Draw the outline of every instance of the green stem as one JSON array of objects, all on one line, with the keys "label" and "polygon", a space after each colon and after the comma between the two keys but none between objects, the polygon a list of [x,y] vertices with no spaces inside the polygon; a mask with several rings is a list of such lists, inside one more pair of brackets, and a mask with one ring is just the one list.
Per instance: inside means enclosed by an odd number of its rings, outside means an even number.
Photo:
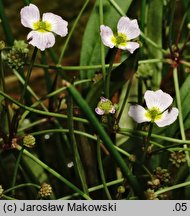
[{"label": "green stem", "polygon": [[[40,101],[40,99],[36,94],[31,88],[28,84],[27,87],[28,93],[29,91],[31,95],[38,101],[39,101],[39,103],[45,111],[48,111],[44,104]],[[21,83],[21,84],[25,85],[25,81],[16,70],[12,70],[15,75]]]},{"label": "green stem", "polygon": [[[34,64],[34,67],[40,68],[53,69],[60,69],[69,71],[80,70],[92,70],[92,71],[97,69],[101,69],[102,68],[102,64],[100,65],[96,65],[80,66],[71,66],[55,65],[50,65],[38,64]],[[148,63],[146,64],[153,63],[164,62],[168,63],[168,60],[166,59],[149,59],[145,60],[140,60],[139,59],[138,64],[144,64]],[[115,68],[119,66],[122,62],[121,63],[117,63],[113,64],[113,68]],[[109,68],[110,65],[109,64],[105,64],[105,68]]]},{"label": "green stem", "polygon": [[[180,131],[182,139],[183,142],[184,140],[184,143],[185,143],[186,139],[185,130],[183,120],[183,115],[182,111],[181,100],[179,86],[177,70],[177,68],[174,68],[173,73],[174,82],[176,97],[177,105],[179,112],[179,121]],[[189,167],[189,171],[190,169],[190,159],[189,152],[187,151],[185,151],[186,158],[188,167]],[[184,144],[184,148],[187,148],[187,144],[185,144]]]},{"label": "green stem", "polygon": [[[36,132],[32,132],[31,135],[36,136],[44,134],[53,133],[70,133],[69,130],[70,129],[49,129],[47,130],[41,130]],[[96,141],[97,139],[98,138],[94,135],[92,135],[88,133],[86,133],[82,131],[74,130],[73,132],[76,134],[87,137],[91,139]],[[119,147],[114,145],[114,148],[119,152],[129,158],[131,156],[130,154]],[[164,146],[157,144],[157,146],[162,147]],[[155,143],[152,144],[156,145]]]},{"label": "green stem", "polygon": [[[25,106],[27,105],[22,104],[15,100],[13,98],[1,91],[0,90],[0,95],[2,95],[7,98],[7,99],[11,101],[15,104],[24,109],[34,113],[40,114],[46,116],[56,117],[58,118],[67,119],[68,116],[66,115],[52,112],[48,112],[40,110],[35,109],[31,107]],[[89,122],[85,119],[77,117],[73,117],[73,120],[79,121],[84,123],[88,123]]]},{"label": "green stem", "polygon": [[17,200],[14,198],[3,194],[2,197],[2,199],[9,200]]},{"label": "green stem", "polygon": [[162,189],[155,192],[155,196],[156,194],[157,196],[163,193],[173,190],[180,188],[185,187],[190,185],[190,181],[182,183],[181,183],[173,186]]},{"label": "green stem", "polygon": [[39,189],[40,189],[40,186],[36,184],[30,183],[23,183],[25,184],[20,184],[10,188],[4,191],[3,194],[9,193],[10,191],[18,189],[25,187],[31,187],[31,186],[36,188]]},{"label": "green stem", "polygon": [[73,115],[73,100],[71,96],[69,94],[68,101],[68,123],[69,133],[71,141],[71,142],[73,146],[74,155],[75,163],[78,173],[80,180],[82,184],[83,190],[87,195],[88,193],[88,188],[86,180],[86,178],[83,165],[81,161],[80,157],[76,140],[74,132]]},{"label": "green stem", "polygon": [[[91,200],[91,198],[77,187],[74,185],[69,181],[62,176],[57,172],[44,163],[36,157],[26,150],[24,148],[23,153],[23,154],[29,157],[30,158],[40,166],[46,170],[54,176],[64,183],[69,187],[78,193],[84,198],[88,200]],[[22,150],[21,146],[17,145],[15,148],[20,151]]]},{"label": "green stem", "polygon": [[[106,183],[107,188],[109,186],[111,186],[122,183],[124,180],[124,178],[120,178],[122,179],[119,179]],[[105,187],[104,186],[103,184],[99,185],[98,185],[88,189],[89,192],[93,192],[101,189]],[[79,196],[79,194],[78,193],[74,193],[74,194],[67,196],[66,196],[62,198],[59,198],[65,200],[70,199],[74,197]]]},{"label": "green stem", "polygon": [[[61,87],[63,88],[60,88],[43,97],[44,98],[40,99],[41,100],[36,102],[30,107],[33,108],[37,106],[41,103],[41,101],[45,100],[51,97],[64,91],[65,89],[66,91],[66,87]],[[87,80],[82,80],[74,82],[74,85],[79,85],[87,82],[91,82],[91,79],[85,79]],[[29,113],[29,111],[25,111],[22,116],[20,122],[21,124],[23,121]],[[75,117],[74,118],[75,120]]]},{"label": "green stem", "polygon": [[145,147],[142,159],[143,164],[144,163],[146,156],[150,141],[153,127],[153,123],[151,122],[149,126],[148,136],[147,134],[146,140]]},{"label": "green stem", "polygon": [[[101,44],[101,59],[102,71],[104,83],[105,84],[106,77],[106,73],[105,60],[105,50],[104,45],[101,41],[100,46]],[[99,11],[100,25],[103,25],[104,24],[103,19],[103,4],[102,0],[99,0]]]},{"label": "green stem", "polygon": [[114,61],[117,51],[116,47],[115,49],[114,47],[112,55],[110,60],[109,67],[106,73],[106,78],[105,82],[106,80],[105,87],[105,94],[106,98],[108,98],[109,100],[110,96],[110,83],[111,73]]},{"label": "green stem", "polygon": [[[4,93],[6,90],[5,77],[3,64],[2,55],[2,50],[0,50],[0,91],[1,89]],[[5,105],[7,114],[7,118],[8,122],[9,132],[11,131],[11,120],[9,108],[9,105],[6,98],[5,99]],[[2,102],[3,98],[0,97],[0,105]]]},{"label": "green stem", "polygon": [[23,131],[33,127],[40,124],[46,123],[48,120],[47,118],[42,118],[44,119],[41,119],[26,125],[26,126],[19,128],[17,132],[23,132]]},{"label": "green stem", "polygon": [[121,117],[124,109],[125,107],[126,102],[128,98],[132,84],[132,82],[133,81],[129,80],[126,93],[124,98],[122,102],[121,109],[120,107],[119,112],[117,116],[117,123],[119,123]]},{"label": "green stem", "polygon": [[[148,133],[144,131],[140,131],[132,129],[122,128],[120,128],[117,132],[117,133],[127,135],[143,136],[147,137],[147,135]],[[164,140],[170,142],[178,143],[183,144],[183,143],[190,144],[190,140],[183,140],[172,138],[159,135],[153,134],[151,134],[151,138],[154,138]]]},{"label": "green stem", "polygon": [[[16,183],[16,180],[19,167],[22,155],[24,150],[24,146],[23,145],[21,151],[20,151],[17,159],[16,162],[13,174],[13,179],[12,180],[11,187],[14,187]],[[14,189],[12,192],[12,195],[16,194],[15,193]]]},{"label": "green stem", "polygon": [[65,42],[64,46],[62,48],[60,56],[58,61],[58,65],[61,64],[65,51],[72,35],[78,23],[80,18],[81,18],[81,16],[83,13],[89,2],[89,0],[86,0],[86,1],[83,6],[78,15],[71,29],[72,30],[70,30]]},{"label": "green stem", "polygon": [[34,47],[34,50],[32,55],[31,62],[29,66],[25,82],[24,87],[22,93],[22,94],[19,101],[22,103],[23,99],[24,99],[25,93],[27,89],[27,88],[30,78],[32,71],[32,70],[34,63],[37,53],[38,49],[37,47]]},{"label": "green stem", "polygon": [[97,143],[97,155],[98,165],[99,169],[102,182],[104,186],[104,189],[108,199],[111,200],[112,200],[112,198],[108,189],[107,184],[106,186],[106,181],[104,173],[102,161],[101,154],[101,148],[100,143],[101,145],[101,141],[98,136]]},{"label": "green stem", "polygon": [[14,39],[8,19],[5,13],[3,2],[4,1],[0,0],[0,14],[1,22],[6,38],[8,45],[11,46],[13,45]]},{"label": "green stem", "polygon": [[89,120],[99,136],[104,143],[107,148],[118,164],[121,168],[129,183],[135,194],[136,194],[140,197],[138,198],[144,198],[144,194],[140,185],[136,177],[137,176],[134,176],[129,168],[120,155],[116,150],[114,147],[114,145],[110,138],[107,134],[104,129],[101,125],[89,106],[79,93],[74,86],[69,83],[65,81],[64,81],[63,85],[64,84],[67,86],[68,90],[71,94],[77,103],[86,115]]}]

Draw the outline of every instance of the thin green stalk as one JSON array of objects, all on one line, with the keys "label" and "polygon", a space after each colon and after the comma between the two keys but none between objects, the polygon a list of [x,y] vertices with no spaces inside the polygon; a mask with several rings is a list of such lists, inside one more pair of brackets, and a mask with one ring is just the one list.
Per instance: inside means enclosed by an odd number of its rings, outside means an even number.
[{"label": "thin green stalk", "polygon": [[153,122],[151,122],[149,126],[148,134],[146,138],[145,147],[142,159],[143,164],[144,163],[146,156],[150,141],[153,127]]},{"label": "thin green stalk", "polygon": [[98,165],[100,173],[100,175],[102,182],[103,183],[105,192],[107,196],[108,200],[112,200],[111,194],[110,193],[106,184],[106,179],[104,173],[102,161],[101,154],[101,148],[100,143],[101,145],[101,141],[98,136],[97,143],[97,157]]},{"label": "thin green stalk", "polygon": [[69,94],[68,101],[68,123],[69,133],[71,141],[71,142],[73,146],[74,155],[75,163],[80,180],[82,185],[83,190],[87,195],[88,193],[88,185],[87,185],[85,173],[83,165],[81,161],[80,157],[76,140],[74,132],[73,115],[73,100],[71,96]]},{"label": "thin green stalk", "polygon": [[106,78],[105,82],[106,80],[105,87],[105,94],[106,98],[108,98],[109,100],[110,96],[110,83],[111,73],[114,61],[117,51],[117,50],[115,47],[113,50],[113,53],[112,53],[109,65],[109,67],[106,73]]},{"label": "thin green stalk", "polygon": [[147,0],[142,0],[141,3],[141,20],[140,18],[141,21],[140,26],[142,31],[144,31],[145,23],[146,12],[146,8]]},{"label": "thin green stalk", "polygon": [[38,120],[27,125],[18,129],[18,132],[21,132],[28,129],[40,124],[46,123],[48,120],[47,118],[43,118],[39,120]]},{"label": "thin green stalk", "polygon": [[[100,45],[101,45],[100,55],[101,53],[101,59],[102,71],[104,83],[105,84],[106,77],[106,73],[105,60],[105,50],[104,45],[101,41]],[[103,25],[104,24],[103,19],[103,4],[102,0],[99,0],[99,13],[100,25]]]},{"label": "thin green stalk", "polygon": [[119,110],[119,112],[117,116],[117,123],[119,123],[121,117],[124,109],[125,107],[126,102],[128,98],[132,84],[132,82],[130,79],[128,82],[127,90],[124,98],[122,102],[121,107]]},{"label": "thin green stalk", "polygon": [[[2,55],[2,50],[0,50],[0,91],[1,89],[4,93],[6,90],[5,77],[3,64]],[[9,105],[7,101],[7,99],[5,99],[5,104],[7,115],[7,119],[8,123],[9,131],[11,130],[11,119],[9,109]],[[0,105],[2,102],[3,98],[0,97]]]},{"label": "thin green stalk", "polygon": [[23,183],[25,184],[20,184],[10,188],[4,191],[3,194],[9,193],[10,191],[18,189],[25,187],[31,187],[31,186],[36,188],[39,189],[40,189],[40,186],[36,184],[30,183]]},{"label": "thin green stalk", "polygon": [[[28,84],[27,87],[27,89],[34,98],[38,101],[39,101],[39,103],[45,111],[49,111],[48,110],[45,106],[40,100],[40,99],[36,94],[31,88]],[[15,75],[21,83],[21,84],[25,85],[25,81],[16,70],[12,69],[14,70],[12,70]]]},{"label": "thin green stalk", "polygon": [[185,65],[189,67],[190,67],[190,63],[184,60],[181,60],[180,63]]},{"label": "thin green stalk", "polygon": [[[0,90],[0,95],[2,95],[15,104],[22,108],[31,112],[46,116],[56,117],[58,118],[67,119],[68,116],[66,115],[52,112],[48,112],[32,108],[20,103],[17,101],[13,99],[13,98],[1,91]],[[77,117],[73,117],[73,120],[79,121],[84,123],[88,123],[89,122],[85,119]]]},{"label": "thin green stalk", "polygon": [[89,2],[89,0],[86,0],[76,19],[70,31],[69,32],[69,33],[63,46],[61,52],[58,62],[58,65],[61,64],[65,51],[72,35],[79,21],[79,20],[81,17],[83,13]]},{"label": "thin green stalk", "polygon": [[188,186],[190,185],[190,181],[182,183],[181,183],[173,186],[162,189],[159,190],[154,193],[154,194],[158,196],[159,195],[166,192],[177,189]]},{"label": "thin green stalk", "polygon": [[[24,148],[24,146],[22,146],[21,150],[19,152],[16,162],[15,167],[13,173],[13,177],[11,185],[11,187],[15,187],[17,175],[21,159],[23,154]],[[15,194],[15,190],[13,188],[12,193],[13,196]]]},{"label": "thin green stalk", "polygon": [[[34,67],[40,68],[53,69],[60,69],[69,71],[80,70],[91,70],[93,71],[97,69],[97,70],[102,68],[102,64],[100,65],[96,65],[80,66],[70,66],[54,65],[50,65],[38,64],[34,64]],[[139,59],[138,64],[155,63],[162,62],[166,62],[167,64],[168,60],[166,59],[149,59],[145,60],[140,60]],[[115,63],[113,64],[113,68],[115,68],[119,66],[122,62],[120,63]],[[109,64],[105,64],[105,68],[109,68]]]},{"label": "thin green stalk", "polygon": [[126,14],[125,13],[115,1],[116,0],[109,0],[109,1],[112,5],[118,12],[121,16],[126,16]]},{"label": "thin green stalk", "polygon": [[140,197],[138,198],[144,198],[144,193],[142,190],[141,186],[136,177],[137,176],[134,176],[129,168],[120,155],[116,150],[114,147],[114,145],[110,138],[101,125],[93,112],[89,106],[86,102],[82,97],[75,87],[69,83],[65,81],[64,82],[65,86],[67,86],[68,90],[73,97],[74,99],[86,115],[89,120],[99,136],[111,154],[122,170],[124,175],[125,175],[129,183],[129,184],[134,192],[136,194]]},{"label": "thin green stalk", "polygon": [[[40,160],[25,149],[24,148],[23,154],[27,156],[35,162],[40,166],[46,170],[61,181],[69,187],[78,193],[84,198],[88,200],[91,200],[91,198],[77,187],[74,185],[69,181],[62,176],[57,172],[44,163]],[[17,145],[15,147],[17,150],[21,151],[21,146]]]},{"label": "thin green stalk", "polygon": [[[182,137],[182,141],[184,141],[184,143],[185,143],[186,139],[185,130],[183,120],[183,115],[182,111],[181,100],[179,86],[177,70],[177,68],[174,68],[173,70],[173,74],[174,84],[176,96],[177,105],[179,112],[179,122],[181,137]],[[185,151],[186,158],[188,167],[189,167],[189,171],[190,169],[190,156],[188,151]],[[187,148],[187,144],[186,144],[184,144],[184,148]]]},{"label": "thin green stalk", "polygon": [[168,54],[168,52],[167,51],[163,49],[159,46],[153,41],[149,38],[141,31],[141,37],[147,42],[154,47],[158,49],[164,54]]},{"label": "thin green stalk", "polygon": [[[92,71],[96,69],[101,69],[102,67],[102,65],[95,65],[79,66],[70,66],[54,65],[46,65],[40,64],[36,64],[33,66],[40,68],[55,69],[60,69],[69,71],[78,70],[76,71],[81,70],[92,70]],[[116,67],[120,65],[120,63],[116,63],[118,64],[114,64],[113,67]],[[105,67],[108,68],[109,66],[109,64],[106,64]]]},{"label": "thin green stalk", "polygon": [[[41,101],[45,100],[51,97],[64,91],[65,89],[66,91],[66,87],[61,87],[63,88],[60,88],[52,92],[40,99],[40,101],[37,101],[30,107],[33,108],[39,105]],[[74,82],[74,85],[79,85],[87,82],[91,82],[93,80],[89,79],[84,79],[86,80],[82,80]],[[25,111],[21,117],[20,123],[22,123],[26,117],[29,113],[29,111]],[[74,118],[75,120],[75,117]]]},{"label": "thin green stalk", "polygon": [[32,69],[34,64],[38,49],[37,47],[34,47],[34,50],[31,58],[31,62],[28,69],[26,78],[22,93],[22,94],[19,101],[22,102],[24,98],[26,90],[27,90],[27,88],[30,78],[32,71]]},{"label": "thin green stalk", "polygon": [[[50,129],[46,130],[42,130],[35,132],[30,133],[34,136],[43,135],[41,134],[56,133],[69,133],[69,129]],[[88,133],[86,133],[82,131],[74,130],[73,132],[76,134],[87,137],[91,139],[96,141],[97,139],[98,138],[94,135],[92,135]],[[117,151],[126,156],[129,158],[131,156],[130,154],[119,147],[114,145],[114,147]],[[160,145],[159,145],[159,147],[164,147]],[[156,145],[155,142],[154,144]]]},{"label": "thin green stalk", "polygon": [[[120,178],[122,179],[119,179],[106,183],[107,188],[109,186],[111,186],[122,183],[124,180],[124,178]],[[101,189],[105,187],[104,186],[102,183],[101,185],[99,185],[92,187],[88,189],[89,192],[93,192]],[[79,195],[78,193],[74,193],[74,194],[60,198],[60,200],[67,200],[77,196],[79,196]]]},{"label": "thin green stalk", "polygon": [[8,45],[11,46],[13,45],[14,39],[8,19],[5,13],[3,2],[4,1],[0,0],[0,14],[1,22],[6,38]]},{"label": "thin green stalk", "polygon": [[[140,131],[132,129],[122,128],[120,128],[117,132],[117,133],[122,134],[130,135],[133,134],[137,136],[143,136],[147,137],[147,135],[148,133],[144,131]],[[151,134],[151,138],[154,138],[164,140],[170,142],[179,143],[184,144],[182,143],[190,144],[190,140],[182,140],[169,137],[167,137],[155,134]]]},{"label": "thin green stalk", "polygon": [[15,198],[2,194],[2,197],[0,197],[4,200],[17,200]]},{"label": "thin green stalk", "polygon": [[[39,48],[35,47],[32,55],[31,62],[28,69],[25,82],[24,85],[19,101],[21,103],[23,102],[27,88],[30,78],[32,70],[33,65],[35,60],[38,49]],[[11,141],[17,131],[19,123],[21,110],[21,106],[19,109],[17,109],[12,118],[11,129],[9,134],[9,138]]]}]

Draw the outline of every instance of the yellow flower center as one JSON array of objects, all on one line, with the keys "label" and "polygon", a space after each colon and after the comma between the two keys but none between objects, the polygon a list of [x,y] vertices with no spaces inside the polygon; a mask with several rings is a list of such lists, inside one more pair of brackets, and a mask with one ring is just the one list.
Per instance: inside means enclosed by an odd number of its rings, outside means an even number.
[{"label": "yellow flower center", "polygon": [[38,21],[34,23],[33,26],[34,30],[44,33],[45,32],[50,32],[52,30],[52,26],[51,23],[50,23],[46,21]]},{"label": "yellow flower center", "polygon": [[122,33],[118,33],[118,34],[112,37],[111,40],[112,42],[116,47],[121,46],[126,46],[127,44],[127,40],[128,42],[127,37],[126,35]]},{"label": "yellow flower center", "polygon": [[151,120],[151,122],[154,122],[156,120],[160,120],[162,117],[162,113],[159,108],[155,107],[150,108],[152,109],[148,109],[145,115],[145,116]]}]

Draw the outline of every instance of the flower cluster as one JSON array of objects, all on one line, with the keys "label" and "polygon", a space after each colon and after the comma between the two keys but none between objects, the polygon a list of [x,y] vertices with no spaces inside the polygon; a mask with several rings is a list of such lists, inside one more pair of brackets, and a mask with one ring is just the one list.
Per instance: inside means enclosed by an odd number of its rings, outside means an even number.
[{"label": "flower cluster", "polygon": [[26,7],[22,8],[20,13],[21,17],[21,21],[22,25],[31,29],[33,30],[27,35],[27,39],[29,43],[30,44],[36,47],[42,51],[43,51],[47,48],[52,47],[55,43],[55,38],[54,33],[63,37],[67,35],[68,31],[67,25],[68,25],[67,21],[64,20],[59,16],[49,12],[42,15],[42,19],[40,18],[40,14],[39,9],[33,4],[28,5],[30,6],[24,6]]},{"label": "flower cluster", "polygon": [[4,58],[7,63],[11,68],[18,69],[23,67],[28,53],[29,52],[28,45],[22,40],[18,40],[20,41],[15,40],[14,43],[13,47],[7,52],[3,52]]},{"label": "flower cluster", "polygon": [[184,152],[182,151],[178,151],[176,152],[172,152],[170,156],[170,160],[174,166],[175,165],[178,169],[182,164],[183,163],[187,162],[186,161],[186,156]]},{"label": "flower cluster", "polygon": [[132,117],[137,123],[150,122],[155,122],[159,127],[163,127],[171,124],[177,119],[178,113],[178,109],[174,107],[170,108],[171,103],[172,105],[173,99],[170,95],[166,93],[161,90],[153,91],[147,90],[144,96],[147,107],[146,109],[140,105],[131,105],[128,113],[130,117]]},{"label": "flower cluster", "polygon": [[127,50],[131,53],[133,53],[138,47],[139,49],[139,43],[130,40],[137,38],[140,34],[140,30],[136,19],[132,20],[125,16],[124,16],[120,18],[117,25],[117,32],[118,33],[114,34],[110,27],[103,25],[100,26],[100,33],[102,41],[104,45],[111,48],[116,47],[123,50]]},{"label": "flower cluster", "polygon": [[48,183],[43,183],[41,186],[40,190],[39,191],[39,196],[43,198],[46,197],[50,196],[52,193],[52,189],[51,185],[47,184]]}]

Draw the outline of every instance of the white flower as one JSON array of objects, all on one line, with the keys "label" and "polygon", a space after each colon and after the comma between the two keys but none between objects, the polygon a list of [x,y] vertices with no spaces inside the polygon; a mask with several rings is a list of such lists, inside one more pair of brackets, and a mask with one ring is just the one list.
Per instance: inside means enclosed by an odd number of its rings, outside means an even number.
[{"label": "white flower", "polygon": [[144,96],[147,107],[147,109],[146,109],[139,105],[131,105],[128,112],[129,116],[133,118],[137,123],[148,122],[155,122],[159,127],[163,127],[171,124],[177,119],[178,113],[178,109],[174,107],[175,108],[170,108],[171,103],[172,105],[173,99],[170,95],[166,93],[161,90],[153,91],[147,90]]},{"label": "white flower", "polygon": [[52,47],[55,43],[55,38],[54,33],[63,37],[67,35],[68,31],[67,25],[68,25],[67,21],[64,20],[59,16],[49,12],[42,15],[42,19],[40,18],[40,14],[39,9],[33,4],[28,5],[30,6],[24,6],[26,7],[22,8],[20,13],[21,15],[21,21],[22,25],[31,29],[32,29],[27,36],[27,41],[28,39],[29,43],[43,51],[47,48]]},{"label": "white flower", "polygon": [[137,42],[133,42],[129,40],[137,38],[140,34],[140,30],[136,19],[132,20],[131,20],[127,17],[123,16],[125,17],[121,17],[117,25],[117,33],[118,34],[114,35],[110,27],[102,25],[100,27],[100,33],[102,40],[103,44],[108,47],[113,48],[114,46],[123,50],[127,50],[131,53],[133,53],[138,47],[139,49],[139,45]]},{"label": "white flower", "polygon": [[99,115],[110,114],[108,113],[114,114],[116,112],[116,108],[115,107],[110,100],[103,97],[99,98],[101,99],[98,104],[96,110],[95,108],[95,112]]}]

